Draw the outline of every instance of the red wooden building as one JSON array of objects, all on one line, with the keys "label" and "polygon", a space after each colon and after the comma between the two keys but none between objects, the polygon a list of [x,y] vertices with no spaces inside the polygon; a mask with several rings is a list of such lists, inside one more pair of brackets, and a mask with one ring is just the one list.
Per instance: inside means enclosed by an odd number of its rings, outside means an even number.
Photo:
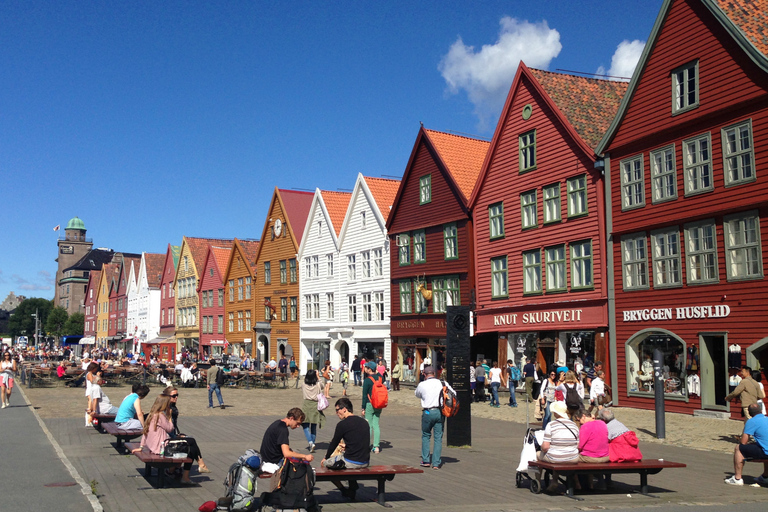
[{"label": "red wooden building", "polygon": [[760,164],[768,162],[768,17],[768,2],[761,0],[667,0],[663,4],[619,111],[597,150],[604,153],[610,209],[608,220],[615,306],[610,312],[612,339],[615,349],[613,372],[621,406],[653,408],[653,385],[650,358],[655,348],[662,350],[667,411],[690,413],[701,411],[737,418],[741,409],[725,402],[730,378],[742,363],[756,368],[768,364],[768,296],[763,253],[768,254],[768,181]]},{"label": "red wooden building", "polygon": [[601,169],[594,167],[597,159],[594,149],[616,113],[627,86],[623,83],[530,69],[521,63],[512,85],[477,186],[470,203],[475,223],[475,269],[477,288],[477,333],[491,335],[498,340],[497,348],[489,356],[502,362],[512,358],[519,364],[523,357],[538,362],[544,370],[558,360],[573,368],[578,361],[587,369],[594,360],[607,360],[607,288],[603,226],[604,198]]},{"label": "red wooden building", "polygon": [[84,324],[84,337],[96,337],[98,313],[98,305],[99,285],[101,277],[101,270],[91,270],[89,276],[89,280],[86,289],[86,293],[84,301],[84,309],[85,313]]},{"label": "red wooden building", "polygon": [[232,248],[209,245],[197,291],[200,306],[199,315],[199,343],[200,357],[205,360],[212,355],[211,346],[224,347],[225,340],[224,327],[224,302],[225,298],[224,277]]},{"label": "red wooden building", "polygon": [[[471,305],[474,288],[473,259],[473,232],[471,215],[467,204],[473,190],[489,145],[489,142],[426,129],[422,127],[419,132],[386,224],[390,244],[391,304],[391,330],[393,354],[400,350],[404,360],[412,357],[417,368],[423,358],[430,356],[434,364],[439,364],[444,353],[446,332],[445,313],[447,305]],[[418,290],[419,283],[432,293],[432,300],[426,300]]]}]

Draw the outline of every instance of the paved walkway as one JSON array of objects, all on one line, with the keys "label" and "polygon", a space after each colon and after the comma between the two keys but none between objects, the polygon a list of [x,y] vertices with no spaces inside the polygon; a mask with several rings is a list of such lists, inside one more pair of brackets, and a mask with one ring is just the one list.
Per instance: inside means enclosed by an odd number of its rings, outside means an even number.
[{"label": "paved walkway", "polygon": [[[707,450],[703,440],[701,450],[649,442],[640,444],[646,458],[661,458],[687,463],[689,468],[681,470],[666,470],[648,479],[656,499],[638,495],[639,479],[637,475],[616,476],[613,491],[583,495],[585,501],[576,503],[562,496],[530,493],[527,487],[515,489],[514,478],[526,424],[483,417],[491,409],[486,405],[476,403],[473,407],[473,443],[471,448],[444,448],[445,465],[441,471],[428,470],[422,475],[400,475],[387,485],[387,499],[396,509],[425,511],[492,510],[552,510],[568,508],[612,508],[679,505],[726,505],[734,503],[756,503],[768,499],[768,488],[726,486],[722,481],[732,470],[731,456],[725,451]],[[147,510],[189,511],[223,494],[223,477],[230,464],[249,447],[258,448],[265,428],[301,400],[298,390],[225,390],[227,410],[206,409],[205,390],[180,390],[181,429],[198,440],[211,473],[202,475],[193,470],[192,477],[200,486],[191,488],[154,489],[143,477],[143,467],[135,457],[120,455],[115,451],[110,437],[83,426],[81,412],[84,401],[81,390],[61,389],[29,390],[32,401],[41,407],[41,416],[64,452],[85,481],[97,480],[99,501],[108,512]],[[392,394],[391,405],[383,413],[381,422],[383,445],[382,454],[371,456],[374,464],[419,464],[420,428],[418,404],[408,390]],[[358,494],[359,502],[348,503],[330,483],[320,483],[315,491],[325,512],[348,510],[381,510],[375,502],[375,486],[365,482]],[[337,420],[329,415],[328,422],[318,435],[318,460],[322,457]],[[293,448],[303,451],[307,444],[298,428],[291,435]],[[125,388],[107,389],[114,403],[118,403],[126,392]],[[746,475],[758,475],[762,467],[747,466]],[[739,428],[738,422],[723,422],[726,430]],[[359,390],[351,390],[354,404],[359,405]],[[8,466],[0,459],[0,471],[7,474]],[[159,392],[153,388],[150,400]]]},{"label": "paved walkway", "polygon": [[13,391],[10,401],[10,407],[0,410],[0,486],[2,490],[0,500],[0,511],[20,511],[49,510],[79,512],[94,510],[101,511],[101,506],[93,496],[89,485],[78,476],[73,466],[59,457],[64,454],[53,445],[42,422],[38,418],[22,392],[18,388]]}]

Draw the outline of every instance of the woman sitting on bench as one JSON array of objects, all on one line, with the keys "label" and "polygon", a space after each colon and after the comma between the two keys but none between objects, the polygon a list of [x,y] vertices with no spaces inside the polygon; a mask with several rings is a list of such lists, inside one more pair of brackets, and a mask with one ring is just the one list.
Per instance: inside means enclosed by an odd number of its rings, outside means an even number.
[{"label": "woman sitting on bench", "polygon": [[149,392],[149,386],[136,383],[132,387],[132,393],[125,397],[119,407],[116,415],[115,422],[119,428],[126,430],[138,429],[144,427],[144,415],[141,406],[141,400],[147,396]]},{"label": "woman sitting on bench", "polygon": [[184,439],[189,444],[189,450],[188,457],[198,461],[198,473],[209,473],[210,471],[202,458],[201,452],[195,439],[182,434],[178,426],[178,420],[179,412],[177,407],[179,392],[175,386],[165,387],[162,393],[170,398],[170,404],[171,418],[174,430],[170,435],[171,438],[177,438]]},{"label": "woman sitting on bench", "polygon": [[[171,398],[167,395],[159,395],[156,399],[144,424],[143,435],[138,449],[133,450],[134,453],[142,450],[145,446],[152,454],[162,455],[166,441],[170,438],[170,433],[175,430],[171,421]],[[181,483],[186,485],[195,484],[189,478],[192,462],[183,464],[182,478]]]},{"label": "woman sitting on bench", "polygon": [[[538,455],[538,459],[546,462],[559,463],[577,462],[579,458],[579,429],[574,422],[568,418],[568,411],[564,401],[551,402],[550,409],[553,420],[549,422],[544,430],[544,435],[541,450]],[[558,488],[558,472],[554,471],[552,480],[546,492],[556,492]]]}]

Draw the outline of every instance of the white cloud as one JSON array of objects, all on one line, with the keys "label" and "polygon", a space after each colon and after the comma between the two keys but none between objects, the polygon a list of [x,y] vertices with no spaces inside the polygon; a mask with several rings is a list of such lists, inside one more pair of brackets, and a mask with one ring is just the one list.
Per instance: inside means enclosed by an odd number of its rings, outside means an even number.
[{"label": "white cloud", "polygon": [[495,44],[485,45],[477,52],[473,46],[466,46],[460,36],[451,46],[448,52],[439,63],[438,68],[446,82],[450,93],[455,94],[462,90],[466,92],[469,99],[475,106],[475,112],[483,125],[487,122],[489,116],[499,114],[520,61],[524,61],[530,67],[547,68],[552,59],[556,57],[562,48],[559,31],[549,28],[546,21],[535,23],[504,16],[500,21],[500,30],[498,39]]},{"label": "white cloud", "polygon": [[38,272],[36,282],[32,282],[25,278],[17,274],[13,274],[12,278],[17,289],[25,291],[36,291],[49,290],[53,289],[54,279],[49,272],[43,270]]},{"label": "white cloud", "polygon": [[635,68],[639,60],[645,45],[645,41],[635,40],[631,41],[625,40],[618,45],[616,50],[611,59],[611,67],[606,71],[604,66],[600,66],[596,72],[600,75],[608,75],[614,78],[631,78]]}]

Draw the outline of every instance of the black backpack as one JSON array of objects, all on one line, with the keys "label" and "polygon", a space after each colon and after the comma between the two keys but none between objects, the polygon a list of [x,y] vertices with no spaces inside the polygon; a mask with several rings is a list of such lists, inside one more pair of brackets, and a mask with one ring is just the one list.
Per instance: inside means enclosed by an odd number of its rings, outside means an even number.
[{"label": "black backpack", "polygon": [[583,401],[576,388],[576,385],[570,387],[566,385],[566,389],[565,402],[567,409],[572,410],[576,410],[581,409],[583,405]]},{"label": "black backpack", "polygon": [[224,384],[225,380],[225,376],[224,372],[222,368],[218,368],[218,371],[215,378],[215,381],[217,385],[221,386]]},{"label": "black backpack", "polygon": [[262,494],[260,505],[269,505],[277,509],[304,509],[310,512],[319,511],[313,491],[315,480],[315,472],[308,463],[286,459],[280,471],[278,488],[271,492]]}]

